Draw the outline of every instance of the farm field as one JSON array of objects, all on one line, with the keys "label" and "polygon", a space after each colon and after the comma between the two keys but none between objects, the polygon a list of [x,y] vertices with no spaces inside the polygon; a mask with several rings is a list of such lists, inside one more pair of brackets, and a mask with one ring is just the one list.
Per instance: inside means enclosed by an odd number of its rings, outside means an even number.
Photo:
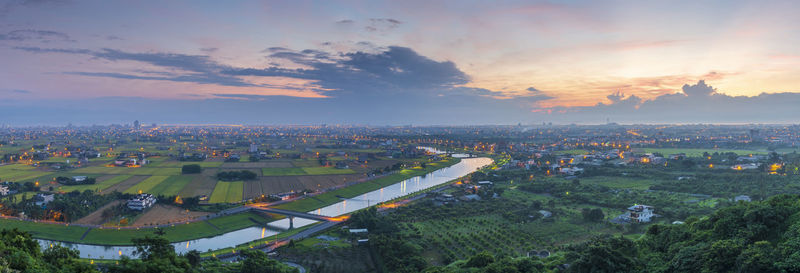
[{"label": "farm field", "polygon": [[32,179],[44,176],[51,172],[46,172],[37,170],[33,167],[28,165],[18,164],[11,164],[9,165],[0,166],[0,180],[5,181],[19,181]]},{"label": "farm field", "polygon": [[263,168],[262,171],[262,175],[265,176],[281,176],[302,175],[307,175],[307,174],[303,168],[293,167],[289,168]]},{"label": "farm field", "polygon": [[242,181],[232,182],[227,182],[219,181],[216,185],[214,190],[209,199],[209,203],[229,203],[238,202],[242,200],[244,183]]},{"label": "farm field", "polygon": [[168,176],[152,176],[147,178],[135,185],[125,190],[123,193],[137,194],[138,193],[150,193],[151,189],[152,189],[162,182],[168,178]]},{"label": "farm field", "polygon": [[170,176],[162,182],[157,185],[149,190],[148,193],[156,195],[171,196],[175,195],[179,195],[180,191],[187,185],[192,181],[192,177],[186,176]]}]

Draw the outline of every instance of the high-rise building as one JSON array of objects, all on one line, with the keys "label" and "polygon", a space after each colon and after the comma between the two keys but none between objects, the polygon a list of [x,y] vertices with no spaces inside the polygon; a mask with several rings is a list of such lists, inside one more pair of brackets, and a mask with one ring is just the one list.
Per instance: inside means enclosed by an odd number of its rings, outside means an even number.
[{"label": "high-rise building", "polygon": [[135,120],[133,124],[134,128],[138,130],[139,128],[140,130],[140,124],[138,120]]}]

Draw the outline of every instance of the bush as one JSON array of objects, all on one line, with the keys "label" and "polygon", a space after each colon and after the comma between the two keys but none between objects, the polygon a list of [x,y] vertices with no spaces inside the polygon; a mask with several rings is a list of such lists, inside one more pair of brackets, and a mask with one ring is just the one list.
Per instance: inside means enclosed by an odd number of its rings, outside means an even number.
[{"label": "bush", "polygon": [[200,165],[196,164],[190,164],[188,165],[183,165],[182,168],[182,174],[192,174],[201,173],[202,169]]}]

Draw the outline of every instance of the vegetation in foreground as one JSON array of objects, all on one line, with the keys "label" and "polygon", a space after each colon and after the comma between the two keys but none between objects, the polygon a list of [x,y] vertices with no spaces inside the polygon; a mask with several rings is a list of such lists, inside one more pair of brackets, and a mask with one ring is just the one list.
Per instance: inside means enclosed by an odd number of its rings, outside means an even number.
[{"label": "vegetation in foreground", "polygon": [[50,272],[71,273],[108,272],[133,273],[190,272],[257,273],[281,273],[298,272],[298,270],[268,257],[266,253],[258,250],[245,250],[240,253],[241,262],[222,262],[214,258],[202,260],[198,252],[194,251],[183,255],[176,254],[173,247],[165,237],[149,237],[133,239],[132,243],[136,248],[135,255],[139,255],[137,260],[124,255],[120,261],[112,262],[96,263],[79,259],[78,251],[55,245],[42,251],[38,243],[27,233],[15,229],[9,230],[0,230],[0,272],[27,272],[46,273]]}]

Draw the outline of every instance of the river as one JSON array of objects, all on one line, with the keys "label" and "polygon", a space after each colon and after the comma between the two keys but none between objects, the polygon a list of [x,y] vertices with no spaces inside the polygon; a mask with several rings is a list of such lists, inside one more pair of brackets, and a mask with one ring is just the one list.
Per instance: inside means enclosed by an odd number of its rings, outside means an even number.
[{"label": "river", "polygon": [[[435,186],[442,184],[475,171],[492,163],[490,158],[463,158],[460,162],[454,165],[434,171],[423,176],[412,177],[392,185],[309,212],[315,214],[334,217],[355,211]],[[259,227],[250,227],[216,236],[175,243],[173,243],[177,252],[182,253],[192,250],[203,252],[235,246],[274,235],[278,232]],[[59,242],[39,239],[39,244],[46,248],[53,244],[60,244],[66,247],[79,250],[81,258],[110,259],[117,259],[122,255],[133,257],[134,247],[126,246],[94,245]],[[268,223],[268,225],[285,229],[289,227],[289,219],[283,219]],[[308,219],[294,218],[294,228],[309,225],[316,222]],[[441,152],[434,149],[433,152]]]}]

